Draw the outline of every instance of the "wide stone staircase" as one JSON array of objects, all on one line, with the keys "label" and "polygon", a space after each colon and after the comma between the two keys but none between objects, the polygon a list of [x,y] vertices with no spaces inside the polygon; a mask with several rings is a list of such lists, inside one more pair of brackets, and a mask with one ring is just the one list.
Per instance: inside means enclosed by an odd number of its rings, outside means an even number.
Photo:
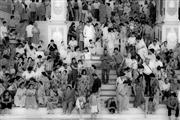
[{"label": "wide stone staircase", "polygon": [[[115,97],[116,96],[115,87],[116,75],[115,70],[111,70],[110,73],[110,79],[108,84],[104,85],[102,84],[100,96],[99,105],[100,106],[99,111],[100,111],[98,115],[97,116],[97,120],[143,120],[168,120],[167,111],[166,106],[162,104],[159,105],[155,113],[151,114],[145,114],[145,112],[139,108],[133,108],[132,102],[133,102],[134,97],[132,96],[131,95],[129,109],[126,111],[121,112],[123,113],[110,114],[105,106],[104,101],[111,97]],[[76,114],[78,114],[76,109],[74,109],[71,115],[67,114],[63,114],[62,109],[63,108],[58,108],[54,110],[54,114],[47,114],[47,108],[40,108],[36,110],[27,109],[23,108],[13,108],[10,112],[10,114],[2,115],[0,113],[0,120],[32,120],[30,119],[37,120],[41,119],[44,120],[77,120],[81,117],[80,116]],[[101,78],[101,70],[99,66],[101,62],[100,60],[100,56],[93,56],[92,59],[92,64],[96,65],[97,67],[97,73],[100,78]],[[90,114],[84,113],[82,115],[83,120],[89,120],[91,116]],[[176,71],[177,76],[180,78],[180,71]]]},{"label": "wide stone staircase", "polygon": [[[112,97],[116,97],[116,87],[115,85],[117,76],[115,70],[111,70],[110,72],[109,79],[109,83],[105,85],[103,83],[102,85],[100,94],[101,104],[101,109],[102,113],[108,113],[107,108],[106,110],[105,105],[104,103],[107,99]],[[126,114],[141,116],[142,115],[146,116],[145,113],[145,112],[138,108],[133,108],[133,105],[134,97],[135,96],[131,95],[129,100],[130,100],[129,110],[122,113],[121,114],[121,115]],[[160,104],[158,107],[158,108],[155,114],[151,115],[147,115],[150,117],[154,117],[158,119],[159,118],[166,120],[167,118],[167,110],[165,105],[164,104]],[[92,56],[92,64],[96,65],[97,67],[97,73],[100,79],[101,77],[102,79],[102,72],[100,66],[101,62],[100,60],[100,56]],[[177,77],[180,79],[180,72],[178,69],[176,72]]]}]

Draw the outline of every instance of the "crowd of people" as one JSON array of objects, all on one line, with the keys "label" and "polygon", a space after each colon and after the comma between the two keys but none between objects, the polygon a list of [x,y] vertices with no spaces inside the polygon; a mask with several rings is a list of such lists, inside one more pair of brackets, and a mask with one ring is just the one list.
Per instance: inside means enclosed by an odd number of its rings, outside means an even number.
[{"label": "crowd of people", "polygon": [[[67,43],[61,40],[61,46],[59,49],[52,38],[47,47],[44,47],[44,41],[39,39],[40,31],[35,20],[41,20],[37,16],[36,12],[30,10],[30,19],[24,19],[23,13],[19,20],[16,17],[16,6],[9,22],[3,21],[3,25],[0,29],[2,44],[0,64],[1,68],[0,73],[0,81],[1,109],[12,108],[12,106],[38,109],[38,107],[47,107],[48,113],[53,113],[54,108],[62,107],[64,113],[71,113],[74,108],[80,113],[91,111],[93,120],[96,116],[96,113],[100,112],[98,103],[100,98],[101,84],[110,84],[109,75],[111,70],[115,70],[117,75],[116,86],[116,97],[107,100],[106,105],[110,113],[121,112],[128,109],[130,100],[129,99],[133,94],[134,98],[134,107],[141,107],[144,111],[145,98],[149,97],[148,113],[154,113],[160,103],[166,103],[168,111],[168,116],[171,116],[171,111],[176,110],[176,119],[179,115],[178,97],[179,93],[179,79],[174,71],[180,68],[180,47],[179,43],[174,49],[167,48],[167,41],[163,42],[157,38],[156,27],[156,6],[153,0],[146,0],[142,3],[136,0],[68,0],[68,11],[67,20],[72,22],[68,32]],[[92,64],[92,56],[100,56],[101,64]],[[102,70],[102,76],[97,75],[97,69]],[[32,0],[31,7],[35,7],[34,1]],[[46,17],[43,14],[43,21]],[[67,49],[64,44],[68,45]]]},{"label": "crowd of people", "polygon": [[11,13],[14,14],[15,18],[18,20],[24,20],[24,19],[33,21],[33,22],[37,20],[40,21],[49,21],[51,17],[51,1],[49,0],[9,0],[11,4]]}]

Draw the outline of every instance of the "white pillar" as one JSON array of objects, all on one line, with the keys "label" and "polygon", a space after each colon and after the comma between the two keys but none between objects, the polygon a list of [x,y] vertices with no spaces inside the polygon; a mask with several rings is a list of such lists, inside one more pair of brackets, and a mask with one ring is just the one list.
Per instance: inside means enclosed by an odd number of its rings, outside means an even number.
[{"label": "white pillar", "polygon": [[164,21],[167,22],[169,21],[174,22],[178,21],[178,14],[179,4],[179,0],[165,0],[165,17]]},{"label": "white pillar", "polygon": [[65,23],[66,19],[67,7],[67,0],[51,0],[51,20],[54,21],[64,21]]},{"label": "white pillar", "polygon": [[161,9],[162,9],[161,6],[161,0],[155,0],[156,6],[156,23],[161,23],[162,22]]},{"label": "white pillar", "polygon": [[[49,42],[52,38],[54,40],[58,47],[59,49],[61,46],[61,42],[64,41],[64,43],[67,43],[67,34],[68,28],[66,24],[66,20],[67,8],[67,0],[51,0],[51,19],[48,25],[48,36]],[[67,44],[65,44],[66,46],[67,48]]]},{"label": "white pillar", "polygon": [[167,41],[168,43],[168,47],[169,49],[173,49],[175,48],[177,43],[180,42],[180,41],[178,41],[180,38],[180,29],[179,25],[180,26],[178,18],[179,1],[180,0],[166,0],[164,1],[165,3],[165,10],[164,23],[162,27],[162,41]]}]

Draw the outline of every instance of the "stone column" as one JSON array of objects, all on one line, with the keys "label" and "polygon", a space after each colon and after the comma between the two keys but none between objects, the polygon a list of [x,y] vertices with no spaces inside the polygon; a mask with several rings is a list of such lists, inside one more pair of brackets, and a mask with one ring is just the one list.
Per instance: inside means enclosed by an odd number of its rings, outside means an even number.
[{"label": "stone column", "polygon": [[178,18],[179,1],[180,0],[164,0],[165,4],[165,10],[164,23],[162,27],[162,41],[167,41],[168,43],[168,47],[169,49],[173,49],[175,48],[177,43],[179,43],[179,41],[178,41],[180,37],[180,29],[179,25],[180,26]]},{"label": "stone column", "polygon": [[51,19],[48,25],[48,38],[49,40],[53,39],[57,45],[59,49],[61,47],[61,43],[63,40],[67,48],[67,34],[68,28],[66,24],[66,20],[67,8],[67,0],[51,0]]},{"label": "stone column", "polygon": [[64,21],[65,22],[66,21],[67,7],[67,0],[51,0],[51,20],[54,21]]},{"label": "stone column", "polygon": [[160,13],[161,9],[161,5],[159,4],[161,4],[160,0],[155,0],[156,6],[156,23],[161,23],[162,22],[161,19],[161,14]]},{"label": "stone column", "polygon": [[177,22],[178,20],[178,14],[179,4],[179,0],[165,0],[165,17],[164,21],[167,22],[171,21],[174,22],[172,21]]}]

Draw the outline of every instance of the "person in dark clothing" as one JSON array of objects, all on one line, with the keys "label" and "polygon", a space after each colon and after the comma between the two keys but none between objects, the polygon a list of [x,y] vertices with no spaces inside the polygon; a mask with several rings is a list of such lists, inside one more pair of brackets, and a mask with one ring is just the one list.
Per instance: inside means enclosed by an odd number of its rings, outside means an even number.
[{"label": "person in dark clothing", "polygon": [[69,28],[68,35],[67,44],[69,44],[69,42],[72,38],[72,36],[75,40],[77,38],[77,34],[75,28],[75,23],[73,21],[71,25]]},{"label": "person in dark clothing", "polygon": [[171,120],[172,111],[175,111],[175,114],[176,120],[178,120],[179,114],[179,103],[177,98],[176,93],[171,93],[171,94],[167,101],[167,106],[168,112],[169,120]]},{"label": "person in dark clothing", "polygon": [[100,60],[102,61],[101,65],[102,71],[102,82],[105,84],[107,84],[109,80],[109,75],[111,67],[111,62],[113,61],[110,55],[109,55],[107,50],[105,48],[104,53],[101,57]]},{"label": "person in dark clothing", "polygon": [[106,106],[111,114],[114,114],[116,111],[117,105],[116,107],[116,102],[115,98],[109,98],[106,102]]},{"label": "person in dark clothing", "polygon": [[54,56],[55,56],[55,54],[58,49],[57,45],[54,43],[54,39],[53,41],[52,39],[48,45],[49,55]]},{"label": "person in dark clothing", "polygon": [[1,100],[1,109],[5,111],[2,111],[5,113],[9,111],[7,110],[12,108],[12,106],[13,102],[11,93],[7,90],[6,89],[2,95]]},{"label": "person in dark clothing", "polygon": [[95,93],[99,92],[99,90],[101,87],[101,81],[98,77],[97,74],[93,73],[95,74],[92,75],[94,79],[91,91],[93,92],[91,93]]}]

